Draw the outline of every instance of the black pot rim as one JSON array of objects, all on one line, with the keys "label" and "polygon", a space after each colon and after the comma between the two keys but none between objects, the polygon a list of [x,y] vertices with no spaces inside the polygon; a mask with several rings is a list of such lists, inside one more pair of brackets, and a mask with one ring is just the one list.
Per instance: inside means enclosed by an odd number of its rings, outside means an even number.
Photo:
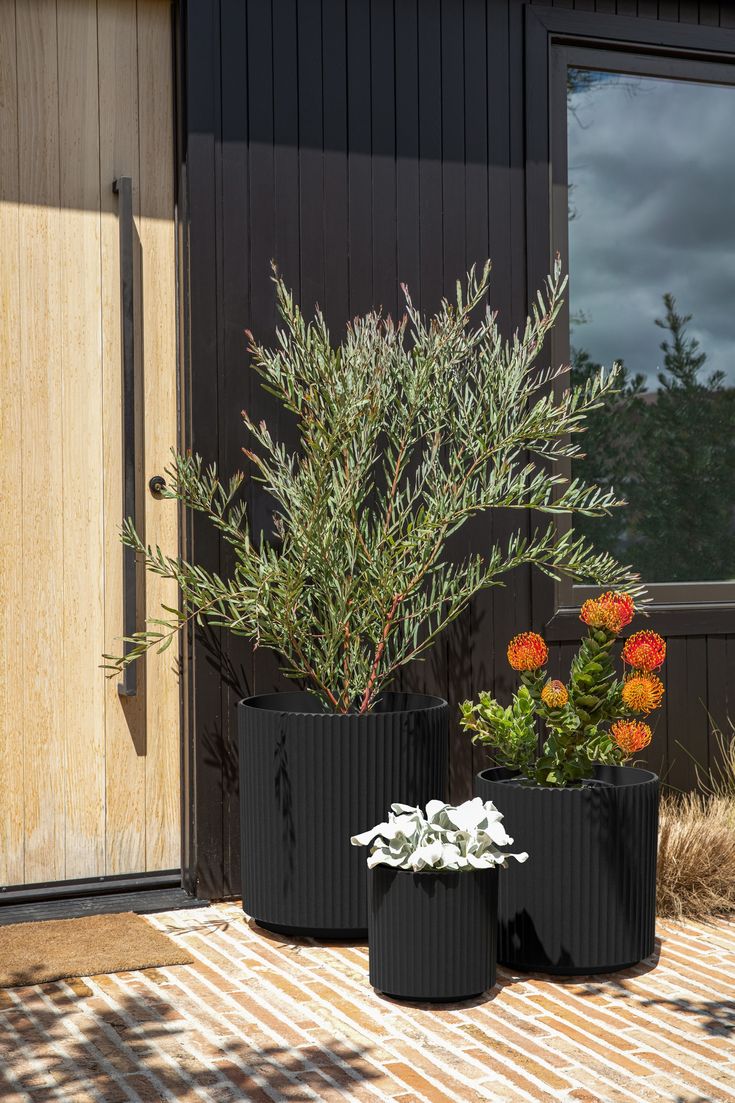
[{"label": "black pot rim", "polygon": [[374,873],[378,870],[388,870],[395,873],[407,874],[414,876],[422,877],[431,875],[440,877],[453,876],[461,876],[496,872],[501,866],[495,866],[479,869],[451,870],[440,870],[436,869],[414,870],[404,868],[391,866],[385,863],[378,863],[376,866],[368,867],[368,874]]},{"label": "black pot rim", "polygon": [[[347,719],[365,722],[376,713],[372,710],[364,714],[352,713],[343,714],[325,711],[301,709],[294,707],[286,707],[285,701],[282,707],[274,707],[279,699],[301,697],[320,703],[317,697],[304,691],[286,691],[279,693],[258,694],[238,700],[238,708],[266,709],[271,712],[277,712],[291,716],[318,716],[327,720],[341,721]],[[398,696],[414,698],[417,703],[410,708],[394,709],[380,709],[379,716],[408,714],[414,712],[448,708],[448,702],[440,697],[426,694],[395,691],[387,691],[382,697]]]},{"label": "black pot rim", "polygon": [[[514,773],[505,767],[489,767],[477,773],[477,778],[486,782],[502,783],[511,787],[529,792],[534,791],[565,793],[578,793],[584,790],[584,785],[559,786],[528,784],[523,784],[515,778]],[[629,781],[623,781],[608,787],[616,789],[632,787],[659,781],[658,775],[654,772],[637,767],[617,765],[605,766],[605,769],[617,771],[622,770],[634,772],[636,776]],[[502,778],[488,776],[497,771],[507,771],[510,776]],[[590,778],[585,780],[595,780],[594,778]]]}]

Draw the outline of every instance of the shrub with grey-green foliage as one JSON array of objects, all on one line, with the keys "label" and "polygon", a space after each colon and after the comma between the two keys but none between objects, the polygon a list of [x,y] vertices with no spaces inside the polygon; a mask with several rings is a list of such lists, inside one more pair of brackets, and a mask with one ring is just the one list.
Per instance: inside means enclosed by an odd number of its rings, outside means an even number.
[{"label": "shrub with grey-green foliage", "polygon": [[[197,455],[174,455],[165,494],[206,515],[232,549],[233,568],[228,577],[145,544],[129,520],[122,536],[154,573],[177,581],[182,600],[126,641],[126,654],[106,657],[113,675],[152,647],[163,650],[190,621],[220,626],[278,654],[288,677],[298,681],[334,712],[368,711],[403,666],[421,657],[478,591],[501,584],[504,573],[529,563],[554,577],[562,575],[620,589],[636,590],[637,576],[554,520],[559,515],[600,516],[619,503],[613,491],[562,477],[553,461],[579,456],[577,440],[589,412],[600,406],[615,387],[615,369],[591,376],[582,387],[570,383],[567,367],[539,367],[539,355],[560,308],[565,284],[558,262],[523,329],[508,342],[499,335],[495,314],[485,307],[490,268],[470,272],[465,283],[428,321],[414,306],[405,288],[406,312],[398,323],[376,311],[354,320],[341,341],[334,341],[320,312],[307,321],[280,278],[274,278],[281,324],[274,347],[265,348],[250,338],[251,361],[267,388],[297,420],[299,443],[293,453],[271,435],[270,427],[243,414],[252,473],[274,504],[273,532],[252,531],[238,473],[225,481]],[[445,554],[448,540],[475,515],[502,507],[551,515],[548,524],[479,549],[457,563]]]},{"label": "shrub with grey-green foliage", "polygon": [[425,812],[421,808],[392,803],[388,820],[351,838],[352,845],[371,846],[368,864],[370,868],[380,864],[416,872],[425,870],[444,871],[469,871],[507,866],[507,859],[512,857],[521,862],[527,861],[528,853],[509,854],[498,849],[513,844],[502,823],[503,817],[491,801],[484,802],[478,797],[457,806],[450,805],[438,800],[428,801]]}]

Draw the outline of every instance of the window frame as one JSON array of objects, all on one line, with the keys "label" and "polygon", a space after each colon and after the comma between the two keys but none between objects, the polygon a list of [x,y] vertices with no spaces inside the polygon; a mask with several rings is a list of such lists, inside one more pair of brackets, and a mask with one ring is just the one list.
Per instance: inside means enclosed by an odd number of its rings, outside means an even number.
[{"label": "window frame", "polygon": [[[566,74],[568,66],[629,74],[733,86],[735,95],[735,33],[726,30],[661,23],[617,16],[604,17],[554,9],[526,8],[526,201],[528,293],[533,293],[548,273],[553,256],[559,252],[565,264],[568,254],[567,106]],[[735,631],[735,580],[648,584],[649,612],[657,628],[670,634],[723,633]],[[534,580],[532,594],[534,617],[544,622],[549,639],[572,639],[578,631],[578,612],[582,601],[600,588],[573,585],[567,578],[559,582]],[[550,339],[548,361],[556,364],[570,361],[569,309],[566,300]],[[571,518],[559,518],[560,531],[571,528]],[[568,461],[558,468],[568,473]]]}]

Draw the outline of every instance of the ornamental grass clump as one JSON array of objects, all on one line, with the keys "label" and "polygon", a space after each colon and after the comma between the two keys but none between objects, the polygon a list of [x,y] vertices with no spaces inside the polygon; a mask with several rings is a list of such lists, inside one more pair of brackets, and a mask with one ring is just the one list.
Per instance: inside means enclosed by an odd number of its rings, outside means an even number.
[{"label": "ornamental grass clump", "polygon": [[663,917],[704,919],[710,916],[735,913],[735,796],[714,796],[695,792],[686,794],[663,794],[660,807],[657,876],[657,914]]},{"label": "ornamental grass clump", "polygon": [[565,283],[558,262],[522,331],[505,342],[486,303],[490,265],[457,286],[456,301],[445,301],[429,321],[415,308],[405,287],[406,311],[398,323],[376,311],[352,321],[340,343],[333,342],[321,312],[307,321],[280,278],[274,279],[281,324],[273,349],[249,340],[251,364],[296,422],[299,446],[292,452],[243,411],[244,425],[251,443],[244,451],[255,479],[274,507],[272,532],[252,531],[239,472],[226,482],[198,456],[175,455],[164,494],[206,515],[233,551],[233,570],[228,577],[145,545],[129,519],[122,539],[139,554],[149,570],[178,583],[181,603],[126,640],[123,656],[107,657],[113,675],[152,647],[162,650],[191,621],[222,627],[278,654],[286,676],[298,681],[334,713],[368,712],[402,667],[421,657],[479,590],[500,584],[505,571],[530,563],[554,577],[561,575],[636,592],[637,575],[553,520],[528,536],[518,533],[456,562],[446,554],[448,540],[475,515],[496,508],[535,510],[537,514],[599,516],[620,503],[613,492],[561,475],[553,462],[581,455],[577,440],[587,417],[615,389],[616,371],[598,372],[580,387],[570,380],[568,366],[545,368],[538,363],[542,348],[561,306]]},{"label": "ornamental grass clump", "polygon": [[413,871],[471,871],[507,866],[507,859],[512,857],[523,863],[529,856],[525,852],[514,854],[501,851],[500,847],[512,845],[513,841],[502,824],[503,817],[491,801],[484,802],[477,797],[455,807],[438,800],[428,801],[425,812],[421,808],[396,803],[392,804],[388,820],[351,838],[352,845],[372,847],[367,862],[369,868],[381,865]]},{"label": "ornamental grass clump", "polygon": [[[638,631],[627,639],[622,649],[623,677],[617,675],[612,651],[621,631],[630,624],[635,614],[634,601],[629,593],[609,591],[582,605],[581,618],[588,630],[572,663],[568,684],[547,676],[548,648],[540,634],[524,632],[510,640],[507,653],[510,666],[519,673],[521,684],[510,705],[504,708],[488,692],[481,693],[477,702],[467,701],[461,705],[461,726],[472,735],[473,741],[488,747],[498,764],[519,772],[530,783],[551,786],[571,785],[591,776],[594,763],[618,765],[645,748],[653,738],[650,725],[644,719],[660,706],[665,690],[657,673],[666,657],[666,642],[654,631]],[[538,721],[545,730],[539,753]]]},{"label": "ornamental grass clump", "polygon": [[666,793],[662,796],[659,821],[657,880],[657,912],[661,917],[705,919],[709,916],[735,914],[735,725],[730,721],[730,732],[714,728],[715,762],[707,773],[697,767],[697,778],[700,791],[687,794]]}]

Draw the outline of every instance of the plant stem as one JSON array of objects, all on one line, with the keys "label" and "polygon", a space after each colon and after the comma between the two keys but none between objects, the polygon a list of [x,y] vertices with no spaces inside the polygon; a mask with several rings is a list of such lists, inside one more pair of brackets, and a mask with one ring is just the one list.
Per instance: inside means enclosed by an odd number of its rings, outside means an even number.
[{"label": "plant stem", "polygon": [[382,658],[390,631],[391,625],[397,609],[404,595],[400,592],[393,595],[393,601],[384,624],[380,640],[378,644],[369,677],[359,712],[361,716],[368,710],[371,700],[373,688],[377,677],[380,662]]}]

